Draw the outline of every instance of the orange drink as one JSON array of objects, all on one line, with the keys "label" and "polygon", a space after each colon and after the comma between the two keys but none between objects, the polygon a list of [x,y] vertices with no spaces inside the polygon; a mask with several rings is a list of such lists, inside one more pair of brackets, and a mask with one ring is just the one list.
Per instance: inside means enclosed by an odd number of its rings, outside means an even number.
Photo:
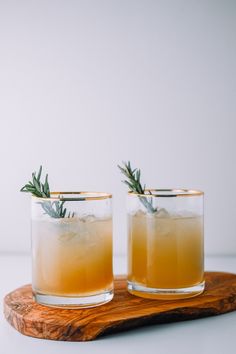
[{"label": "orange drink", "polygon": [[[109,301],[113,295],[112,249],[112,219],[110,213],[110,202],[109,198],[93,200],[94,199],[68,201],[70,210],[73,210],[73,217],[53,218],[36,214],[32,219],[32,241],[33,263],[33,289],[35,297],[38,302],[53,306],[82,307],[94,306]],[[83,208],[83,212],[80,216],[80,208]],[[85,210],[85,204],[87,204],[87,210]],[[96,211],[96,208],[101,209]]]},{"label": "orange drink", "polygon": [[36,231],[35,240],[35,261],[33,267],[33,281],[35,290],[40,293],[62,296],[76,296],[80,295],[83,296],[112,288],[113,277],[112,272],[112,224],[111,219],[103,220],[97,220],[72,218],[53,221],[37,221],[33,222],[33,227]]},{"label": "orange drink", "polygon": [[[170,299],[194,296],[203,291],[204,285],[204,254],[203,231],[203,217],[201,213],[193,213],[196,207],[195,203],[202,204],[197,199],[197,194],[191,197],[196,199],[190,202],[193,211],[175,209],[182,198],[180,208],[184,206],[187,200],[189,204],[191,196],[181,194],[179,199],[174,197],[168,199],[163,202],[163,195],[158,198],[148,196],[149,201],[151,197],[157,204],[161,205],[165,204],[165,208],[157,207],[152,214],[141,208],[128,214],[128,290],[134,294],[145,297]],[[139,198],[134,196],[129,196],[129,198]],[[174,209],[170,204],[175,204]]]}]

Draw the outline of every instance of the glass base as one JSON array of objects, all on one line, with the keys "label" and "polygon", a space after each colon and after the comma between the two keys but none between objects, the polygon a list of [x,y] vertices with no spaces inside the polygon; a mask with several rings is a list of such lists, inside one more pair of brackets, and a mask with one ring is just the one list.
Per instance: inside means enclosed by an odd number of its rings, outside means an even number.
[{"label": "glass base", "polygon": [[167,300],[173,300],[194,297],[201,294],[204,290],[205,286],[205,281],[191,287],[183,288],[169,289],[149,288],[133,282],[128,281],[127,287],[128,291],[132,294],[140,297],[152,299]]},{"label": "glass base", "polygon": [[38,303],[45,306],[62,308],[71,309],[76,309],[94,307],[102,305],[112,300],[113,296],[113,290],[112,290],[101,293],[89,296],[72,297],[48,295],[49,294],[43,294],[36,292],[33,293],[34,300]]}]

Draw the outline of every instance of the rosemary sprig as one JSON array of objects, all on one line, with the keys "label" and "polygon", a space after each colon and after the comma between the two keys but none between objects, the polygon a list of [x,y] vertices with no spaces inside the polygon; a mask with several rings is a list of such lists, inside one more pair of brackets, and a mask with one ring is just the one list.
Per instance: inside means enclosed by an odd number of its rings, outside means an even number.
[{"label": "rosemary sprig", "polygon": [[[39,171],[38,173],[34,172],[32,174],[32,181],[29,181],[26,185],[22,187],[20,191],[22,192],[26,192],[30,193],[34,196],[41,198],[49,198],[51,197],[50,193],[50,189],[48,181],[48,174],[46,174],[44,183],[42,183],[41,178],[42,170],[42,166],[40,166]],[[52,202],[47,200],[47,201],[38,202],[42,207],[46,215],[47,214],[53,218],[57,218],[74,217],[74,213],[70,213],[70,211],[66,216],[67,210],[64,206],[65,201],[52,201]]]},{"label": "rosemary sprig", "polygon": [[[140,180],[141,174],[141,173],[140,169],[134,168],[136,169],[132,169],[131,166],[130,161],[126,162],[123,162],[124,167],[118,165],[119,170],[120,169],[121,173],[125,175],[127,179],[123,181],[121,181],[127,185],[128,185],[130,191],[131,191],[138,194],[145,194],[145,184],[143,187]],[[155,213],[157,210],[157,208],[154,208],[152,199],[148,200],[146,197],[138,196],[138,197],[147,210],[147,211],[151,213]],[[149,191],[150,196],[151,195],[151,191]]]},{"label": "rosemary sprig", "polygon": [[29,181],[26,185],[22,187],[20,191],[23,192],[28,192],[37,197],[48,198],[50,198],[50,190],[48,182],[48,174],[46,174],[45,181],[43,184],[41,181],[42,167],[41,165],[38,173],[36,177],[36,172],[33,172],[32,175],[32,181]]}]

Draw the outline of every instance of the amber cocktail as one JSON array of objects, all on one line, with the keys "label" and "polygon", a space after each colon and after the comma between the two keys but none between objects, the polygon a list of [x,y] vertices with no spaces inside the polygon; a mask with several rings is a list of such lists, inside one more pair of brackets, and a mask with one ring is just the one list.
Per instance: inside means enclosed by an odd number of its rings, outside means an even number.
[{"label": "amber cocktail", "polygon": [[[112,299],[113,293],[112,250],[112,228],[111,205],[111,195],[103,193],[62,193],[52,198],[32,198],[32,242],[33,264],[33,290],[36,301],[43,304],[54,306],[77,307],[86,307],[100,305]],[[53,203],[54,201],[60,204],[63,202],[63,207],[71,211],[70,217],[58,218],[54,218],[42,212],[42,203]]]},{"label": "amber cocktail", "polygon": [[155,191],[148,191],[148,195],[139,195],[129,192],[128,201],[128,290],[133,294],[144,297],[163,299],[170,299],[196,296],[204,290],[204,253],[203,230],[203,193],[198,191],[180,190],[157,190]]}]

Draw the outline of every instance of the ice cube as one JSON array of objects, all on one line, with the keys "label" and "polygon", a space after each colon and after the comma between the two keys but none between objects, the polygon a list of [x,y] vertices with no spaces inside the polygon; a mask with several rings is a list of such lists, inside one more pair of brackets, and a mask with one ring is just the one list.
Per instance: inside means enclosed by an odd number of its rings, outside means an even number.
[{"label": "ice cube", "polygon": [[59,240],[63,242],[67,242],[72,240],[77,234],[78,233],[72,232],[69,232],[62,234],[59,236]]},{"label": "ice cube", "polygon": [[89,222],[87,223],[94,222],[96,219],[95,215],[90,214],[92,215],[87,215],[80,218],[80,221],[85,223],[86,221],[86,223]]},{"label": "ice cube", "polygon": [[141,210],[138,210],[130,214],[133,216],[138,217],[146,216],[145,215],[147,214],[145,212]]},{"label": "ice cube", "polygon": [[158,209],[157,214],[156,212],[155,216],[161,218],[166,218],[170,217],[170,215],[166,209],[164,208],[160,208],[162,209]]}]

